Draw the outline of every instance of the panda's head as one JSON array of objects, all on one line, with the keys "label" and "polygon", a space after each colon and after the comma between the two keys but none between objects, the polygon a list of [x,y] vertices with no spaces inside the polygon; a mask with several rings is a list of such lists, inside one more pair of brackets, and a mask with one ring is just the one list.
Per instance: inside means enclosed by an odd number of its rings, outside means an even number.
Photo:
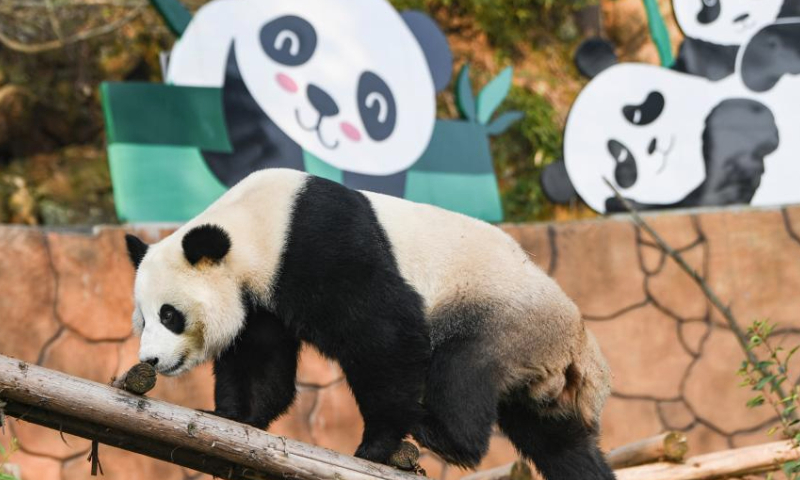
[{"label": "panda's head", "polygon": [[398,13],[388,2],[381,0],[353,0],[346,2],[331,2],[327,0],[272,0],[268,2],[247,2],[247,9],[240,9],[234,42],[239,67],[246,86],[259,105],[279,127],[305,150],[339,169],[373,175],[387,175],[407,169],[423,154],[432,135],[436,114],[436,92],[447,85],[452,69],[452,58],[446,39],[430,18],[419,12]]},{"label": "panda's head", "polygon": [[678,24],[685,35],[689,37],[720,45],[740,45],[753,34],[765,26],[774,22],[779,16],[784,0],[673,0],[673,7]]},{"label": "panda's head", "polygon": [[135,236],[127,235],[126,240],[129,256],[136,270],[134,290],[135,302],[133,316],[133,331],[141,337],[139,357],[141,361],[152,363],[159,373],[171,376],[178,375],[218,355],[233,342],[244,324],[245,313],[240,286],[227,265],[232,245],[227,233],[216,225],[200,225],[184,233],[180,230],[158,243],[149,246]]},{"label": "panda's head", "polygon": [[606,202],[614,194],[603,181],[608,178],[624,196],[644,204],[669,204],[679,201],[704,181],[705,173],[702,151],[704,120],[713,105],[707,98],[711,96],[705,80],[647,64],[621,63],[608,68],[598,75],[582,90],[569,113],[564,138],[564,159],[569,179],[577,192],[586,203],[598,212],[606,212]]}]

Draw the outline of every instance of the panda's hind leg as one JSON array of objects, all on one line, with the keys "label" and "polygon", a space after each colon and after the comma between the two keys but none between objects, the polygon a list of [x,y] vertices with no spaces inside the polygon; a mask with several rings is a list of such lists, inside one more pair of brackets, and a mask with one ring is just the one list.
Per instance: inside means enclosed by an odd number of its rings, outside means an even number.
[{"label": "panda's hind leg", "polygon": [[613,480],[615,477],[597,444],[598,430],[596,423],[588,424],[577,412],[559,411],[551,405],[544,405],[531,398],[529,385],[523,385],[502,396],[498,405],[498,424],[521,454],[533,462],[536,467],[546,480]]},{"label": "panda's hind leg", "polygon": [[476,466],[487,452],[492,429],[497,417],[497,389],[494,385],[495,371],[493,363],[486,355],[477,335],[459,336],[450,338],[435,346],[426,385],[423,403],[426,411],[423,421],[412,428],[412,435],[423,446],[431,450],[450,463],[468,468]]}]

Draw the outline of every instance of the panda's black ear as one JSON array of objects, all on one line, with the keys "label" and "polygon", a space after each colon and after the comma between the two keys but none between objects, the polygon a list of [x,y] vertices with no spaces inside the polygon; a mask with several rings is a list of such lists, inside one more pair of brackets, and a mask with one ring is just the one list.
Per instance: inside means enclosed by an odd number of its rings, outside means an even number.
[{"label": "panda's black ear", "polygon": [[450,81],[453,70],[453,57],[446,37],[437,24],[425,13],[414,10],[410,10],[399,13],[404,21],[415,36],[425,55],[434,83],[437,92],[443,91]]},{"label": "panda's black ear", "polygon": [[614,45],[602,38],[598,37],[594,37],[583,41],[576,51],[574,59],[577,68],[581,74],[590,79],[593,78],[606,69],[619,62],[614,49]]},{"label": "panda's black ear", "polygon": [[138,269],[139,266],[148,249],[148,245],[134,235],[126,234],[125,239],[128,252],[129,258],[135,269]]},{"label": "panda's black ear", "polygon": [[541,184],[546,197],[553,203],[562,204],[567,204],[577,197],[577,193],[568,175],[564,160],[559,160],[546,166],[541,175]]},{"label": "panda's black ear", "polygon": [[195,265],[202,260],[205,259],[215,264],[220,262],[227,254],[231,247],[231,241],[227,232],[217,225],[205,224],[193,228],[183,237],[182,244],[185,257],[191,265]]}]

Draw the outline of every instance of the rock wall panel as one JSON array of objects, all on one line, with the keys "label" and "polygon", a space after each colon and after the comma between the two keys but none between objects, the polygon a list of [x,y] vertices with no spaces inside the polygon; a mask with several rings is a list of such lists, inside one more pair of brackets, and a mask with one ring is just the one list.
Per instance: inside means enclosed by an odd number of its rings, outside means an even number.
[{"label": "rock wall panel", "polygon": [[[624,215],[610,219],[547,225],[503,225],[542,269],[553,275],[582,309],[590,329],[596,334],[614,372],[614,391],[603,416],[603,447],[609,449],[670,428],[688,432],[693,454],[768,440],[764,433],[775,420],[768,412],[744,408],[748,393],[739,389],[735,373],[742,355],[730,330],[688,276]],[[0,233],[0,353],[104,383],[137,361],[138,340],[131,336],[130,320],[133,271],[127,261],[122,228],[99,228],[91,232],[48,231],[4,225]],[[744,324],[763,317],[780,323],[779,334],[789,346],[800,342],[800,207],[769,210],[731,210],[647,215],[647,220],[713,287]],[[289,413],[271,425],[270,431],[351,454],[358,443],[363,425],[357,406],[337,365],[305,347],[297,379],[299,397]],[[21,449],[11,458],[21,466],[24,480],[87,478],[89,442],[12,419],[0,436],[0,443],[7,446],[15,436]],[[202,477],[196,473],[107,447],[100,447],[107,479],[145,478],[193,479]],[[152,396],[193,408],[212,409],[212,375],[207,365],[179,379],[161,378]],[[516,459],[512,446],[499,433],[494,435],[491,450],[480,468],[492,467]],[[431,477],[454,480],[468,472],[447,466],[429,452],[423,454],[423,465]],[[152,242],[172,232],[170,227],[139,227],[136,232]]]}]

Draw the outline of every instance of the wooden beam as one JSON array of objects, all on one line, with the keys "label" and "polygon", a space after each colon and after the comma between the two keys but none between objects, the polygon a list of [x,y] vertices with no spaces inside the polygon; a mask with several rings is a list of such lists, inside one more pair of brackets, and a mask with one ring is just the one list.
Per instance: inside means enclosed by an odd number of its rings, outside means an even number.
[{"label": "wooden beam", "polygon": [[674,463],[683,461],[684,457],[688,450],[687,440],[685,434],[678,432],[668,432],[634,442],[612,450],[607,456],[608,462],[613,469],[618,469],[651,463],[661,460]]},{"label": "wooden beam", "polygon": [[726,478],[736,478],[746,475],[751,475],[779,470],[782,463],[800,458],[800,451],[788,441],[783,441],[718,452],[696,456],[688,459],[683,464],[665,463],[659,463],[623,469],[615,471],[618,480],[710,480]]},{"label": "wooden beam", "polygon": [[[256,428],[154,399],[137,396],[113,387],[81,379],[0,355],[0,399],[6,403],[5,413],[19,419],[174,463],[222,478],[233,479],[273,479],[290,477],[297,480],[418,480],[422,477],[297,441],[272,435]],[[104,465],[107,471],[113,471],[113,465]]]}]

